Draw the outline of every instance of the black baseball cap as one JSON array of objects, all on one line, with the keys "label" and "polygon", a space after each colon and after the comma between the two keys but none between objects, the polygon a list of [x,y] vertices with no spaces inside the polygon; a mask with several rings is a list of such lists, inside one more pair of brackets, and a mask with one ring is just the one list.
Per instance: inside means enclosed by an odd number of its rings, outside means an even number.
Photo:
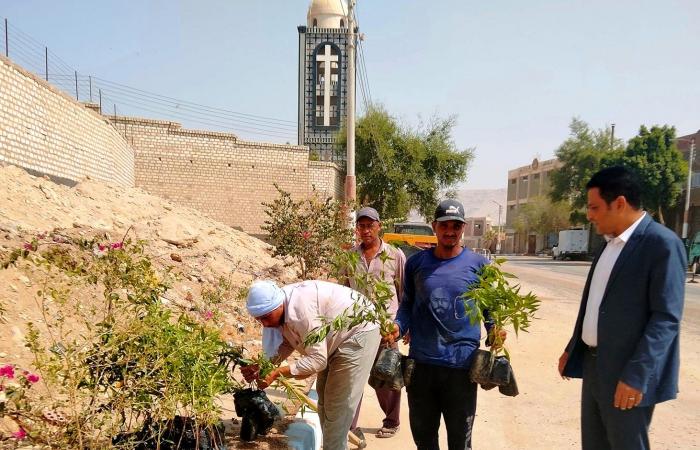
[{"label": "black baseball cap", "polygon": [[364,207],[357,211],[356,216],[356,220],[358,220],[363,217],[367,217],[375,221],[380,221],[380,219],[378,213],[374,208],[370,207]]},{"label": "black baseball cap", "polygon": [[435,221],[440,222],[452,220],[463,222],[465,222],[464,211],[464,207],[459,201],[452,199],[448,199],[441,201],[435,211]]}]

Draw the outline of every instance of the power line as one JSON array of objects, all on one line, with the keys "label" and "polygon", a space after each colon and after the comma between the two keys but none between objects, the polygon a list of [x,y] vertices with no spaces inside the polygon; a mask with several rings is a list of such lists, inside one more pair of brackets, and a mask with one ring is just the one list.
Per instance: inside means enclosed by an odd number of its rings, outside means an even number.
[{"label": "power line", "polygon": [[[184,119],[190,121],[238,132],[281,138],[292,139],[296,137],[297,127],[296,121],[275,118],[239,112],[223,108],[209,106],[150,92],[97,77],[81,76],[76,76],[76,71],[56,54],[14,25],[8,23],[8,32],[10,32],[10,53],[13,59],[38,74],[46,75],[46,60],[48,56],[48,79],[55,86],[70,95],[85,99],[92,93],[92,100],[97,94],[98,90],[102,89],[105,102],[129,105],[137,111],[142,110]],[[104,93],[110,93],[107,98]]]},{"label": "power line", "polygon": [[181,105],[188,105],[233,116],[239,116],[262,122],[285,124],[291,124],[290,128],[294,128],[296,131],[296,122],[287,120],[255,115],[233,111],[221,108],[208,106],[167,96],[146,91],[103,79],[99,77],[94,77],[92,79],[110,86],[131,90],[152,98],[159,98],[175,102]]},{"label": "power line", "polygon": [[[113,105],[125,105],[130,106],[138,111],[146,111],[164,116],[168,116],[190,122],[235,132],[241,131],[253,134],[279,138],[290,138],[294,135],[270,130],[263,130],[256,128],[241,127],[239,126],[233,127],[231,123],[217,120],[185,112],[179,112],[160,107],[150,102],[145,102],[131,99],[117,98],[112,97],[108,91],[102,90],[102,95],[103,103],[110,103]],[[103,109],[107,115],[110,115],[108,110]]]}]

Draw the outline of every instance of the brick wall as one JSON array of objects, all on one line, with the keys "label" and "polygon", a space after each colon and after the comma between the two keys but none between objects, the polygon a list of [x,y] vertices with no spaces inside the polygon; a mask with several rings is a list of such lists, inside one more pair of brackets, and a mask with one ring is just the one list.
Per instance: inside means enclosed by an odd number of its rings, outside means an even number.
[{"label": "brick wall", "polygon": [[77,181],[86,176],[97,180],[129,186],[139,186],[151,193],[194,208],[215,219],[258,236],[265,217],[261,203],[270,201],[277,197],[273,182],[297,198],[309,195],[312,185],[323,195],[343,198],[343,173],[334,163],[310,161],[308,147],[243,141],[228,133],[184,129],[176,122],[124,117],[101,116],[93,105],[83,105],[31,73],[0,56],[0,160],[61,179]]},{"label": "brick wall", "polygon": [[128,186],[134,186],[134,152],[107,119],[58,90],[40,78],[18,66],[4,57],[0,57],[0,161],[59,178],[77,181],[87,176],[97,180]]},{"label": "brick wall", "polygon": [[268,202],[278,197],[273,182],[297,198],[308,195],[313,183],[321,193],[342,197],[342,174],[335,164],[324,162],[309,162],[308,147],[241,141],[234,134],[184,129],[178,123],[129,117],[117,117],[112,119],[135,151],[136,185],[154,194],[196,209],[226,224],[240,228],[251,234],[262,234],[260,228],[265,218],[261,202]]},{"label": "brick wall", "polygon": [[339,166],[332,162],[314,161],[309,161],[309,170],[310,184],[316,188],[316,190],[324,196],[331,196],[337,199],[344,199],[344,183],[345,173]]}]

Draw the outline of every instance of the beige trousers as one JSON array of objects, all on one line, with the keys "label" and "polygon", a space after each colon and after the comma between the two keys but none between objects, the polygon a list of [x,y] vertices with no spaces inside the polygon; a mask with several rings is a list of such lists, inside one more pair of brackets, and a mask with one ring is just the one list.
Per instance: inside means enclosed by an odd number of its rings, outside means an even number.
[{"label": "beige trousers", "polygon": [[358,333],[339,346],[337,350],[329,357],[327,368],[318,374],[316,385],[319,398],[318,403],[318,412],[323,434],[323,450],[348,450],[347,435],[354,416],[355,411],[361,398],[377,353],[381,337],[378,329]]}]

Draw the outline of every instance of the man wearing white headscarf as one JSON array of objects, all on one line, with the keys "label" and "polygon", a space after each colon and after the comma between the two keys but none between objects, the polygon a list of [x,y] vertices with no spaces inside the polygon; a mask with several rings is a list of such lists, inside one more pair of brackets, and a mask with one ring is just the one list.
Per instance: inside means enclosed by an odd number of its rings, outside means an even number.
[{"label": "man wearing white headscarf", "polygon": [[[313,330],[322,324],[321,317],[332,321],[356,302],[366,302],[365,298],[359,293],[347,287],[324,281],[306,281],[279,287],[273,281],[258,281],[251,286],[247,299],[247,311],[265,327],[263,333],[263,345],[265,354],[275,362],[283,362],[295,349],[303,356],[287,366],[276,368],[263,380],[258,381],[259,387],[264,388],[280,376],[304,378],[317,373],[318,411],[322,429],[324,450],[347,450],[347,435],[381,340],[378,324],[361,324],[349,330],[329,333],[327,337],[319,343],[305,347],[304,339]],[[248,382],[257,378],[259,369],[253,365],[240,369]]]}]

